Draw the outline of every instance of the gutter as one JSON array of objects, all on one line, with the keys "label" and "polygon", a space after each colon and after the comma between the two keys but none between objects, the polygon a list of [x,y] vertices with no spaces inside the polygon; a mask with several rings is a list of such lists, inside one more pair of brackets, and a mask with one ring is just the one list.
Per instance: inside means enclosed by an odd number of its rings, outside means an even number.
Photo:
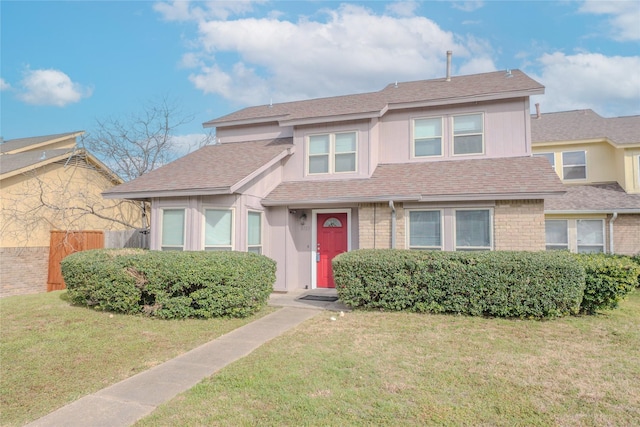
[{"label": "gutter", "polygon": [[396,212],[393,200],[389,200],[388,204],[391,210],[391,249],[395,249],[396,245],[396,218],[397,220]]},{"label": "gutter", "polygon": [[613,212],[612,217],[609,222],[609,252],[610,254],[614,254],[614,243],[613,230],[614,232],[613,225],[614,221],[616,220],[618,216],[618,212]]}]

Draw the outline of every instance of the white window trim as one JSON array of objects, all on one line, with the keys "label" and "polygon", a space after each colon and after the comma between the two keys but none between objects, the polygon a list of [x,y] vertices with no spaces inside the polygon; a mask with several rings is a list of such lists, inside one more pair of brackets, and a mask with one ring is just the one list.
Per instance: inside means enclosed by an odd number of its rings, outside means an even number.
[{"label": "white window trim", "polygon": [[[351,174],[358,172],[358,158],[359,136],[359,131],[354,130],[350,131],[327,132],[310,134],[305,136],[306,146],[306,153],[305,164],[306,174],[312,176]],[[319,136],[322,135],[329,135],[328,172],[310,173],[310,158],[318,155],[310,155],[310,138],[313,136]],[[355,151],[336,153],[335,148],[335,136],[341,134],[349,134],[351,133],[355,134]],[[355,169],[351,171],[335,172],[335,160],[336,154],[349,154],[352,153],[355,155]]]},{"label": "white window trim", "polygon": [[[576,219],[576,252],[580,253],[579,250],[580,246],[602,246],[602,253],[607,253],[606,237],[605,221],[604,219],[590,218],[583,218],[579,219]],[[602,244],[598,245],[592,244],[581,244],[578,240],[578,223],[581,221],[600,221],[602,225]]]},{"label": "white window trim", "polygon": [[[605,218],[549,218],[544,221],[565,221],[567,226],[568,247],[566,249],[573,253],[578,253],[578,246],[602,246],[603,250],[603,253],[607,253],[607,243],[606,222]],[[603,241],[601,245],[578,245],[578,239],[577,222],[581,220],[596,221],[601,221],[602,225]],[[546,231],[545,234],[545,247],[549,245],[546,240]],[[546,249],[550,251],[555,249]]]},{"label": "white window trim", "polygon": [[[554,218],[550,219],[545,219],[545,250],[570,250],[571,246],[571,237],[569,231],[569,220],[560,218]],[[555,243],[550,243],[547,241],[546,230],[546,221],[560,221],[564,222],[567,230],[567,241],[566,246]],[[548,248],[548,246],[557,246],[557,248]]]},{"label": "white window trim", "polygon": [[457,233],[456,235],[457,223],[456,212],[461,211],[480,211],[480,210],[489,212],[489,231],[490,243],[488,247],[468,246],[460,247],[462,251],[473,251],[488,250],[493,251],[495,243],[494,242],[494,208],[478,207],[476,208],[461,208],[452,210],[453,228],[453,245],[454,251],[458,251],[457,240]]},{"label": "white window trim", "polygon": [[[263,254],[264,242],[264,213],[261,211],[248,209],[247,212],[247,221],[246,244],[246,250],[248,253],[250,248],[260,248],[260,254]],[[260,215],[260,245],[250,245],[249,240],[249,215],[252,213],[256,213]]]},{"label": "white window trim", "polygon": [[[165,247],[168,248],[179,248],[183,251],[185,250],[187,242],[187,233],[186,235],[187,227],[187,208],[183,206],[169,207],[171,206],[167,206],[159,208],[161,212],[160,218],[160,222],[159,245],[160,250],[163,251]],[[183,245],[163,245],[164,214],[164,210],[182,210],[184,214],[183,233]]]},{"label": "white window trim", "polygon": [[[561,177],[563,181],[569,181],[573,182],[580,181],[586,181],[588,177],[587,160],[587,150],[572,150],[570,151],[563,151],[560,156],[562,161],[561,170]],[[565,166],[573,167],[578,166],[584,166],[585,174],[585,178],[575,178],[573,179],[569,178],[565,178],[565,174],[564,170]],[[569,153],[576,153],[580,152],[584,153],[584,165],[580,164],[574,164],[566,165],[564,159],[564,154]]]},{"label": "white window trim", "polygon": [[[413,159],[439,158],[444,157],[444,153],[445,137],[446,133],[445,129],[445,116],[422,116],[420,117],[416,117],[412,119],[411,138],[411,155]],[[416,120],[431,119],[438,119],[438,117],[441,121],[440,150],[440,155],[435,155],[419,156],[415,154],[416,141],[415,130],[415,124]]]},{"label": "white window trim", "polygon": [[536,157],[541,157],[546,158],[547,155],[551,155],[553,159],[553,163],[551,163],[549,164],[553,167],[554,171],[556,166],[555,156],[555,152],[539,152],[537,153],[533,153],[533,156]]},{"label": "white window trim", "polygon": [[[206,205],[208,206],[203,206],[201,215],[202,219],[201,246],[202,250],[207,250],[207,248],[229,248],[228,250],[232,251],[235,250],[235,235],[236,237],[235,228],[235,208],[231,207],[222,207],[214,206]],[[230,249],[228,245],[206,245],[206,210],[231,211],[231,242]]]},{"label": "white window trim", "polygon": [[[451,156],[455,157],[474,156],[484,155],[486,150],[485,141],[486,128],[485,119],[485,112],[473,112],[471,113],[456,114],[451,116],[450,134],[451,138],[450,148],[451,152]],[[469,153],[455,154],[455,117],[472,116],[476,115],[480,115],[482,120],[482,131],[480,134],[482,138],[482,151],[475,153]],[[476,134],[469,134],[464,136],[474,135],[478,135]]]},{"label": "white window trim", "polygon": [[[408,249],[421,250],[437,250],[441,251],[444,250],[445,231],[444,226],[444,209],[439,209],[418,208],[414,209],[407,209],[405,230],[406,236],[406,246]],[[411,246],[410,222],[411,212],[439,212],[440,218],[440,246]]]}]

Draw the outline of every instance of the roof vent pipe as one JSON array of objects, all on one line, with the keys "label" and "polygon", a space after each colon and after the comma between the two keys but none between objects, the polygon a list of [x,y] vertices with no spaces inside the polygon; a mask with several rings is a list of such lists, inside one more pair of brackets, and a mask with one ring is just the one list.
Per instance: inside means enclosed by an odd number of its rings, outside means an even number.
[{"label": "roof vent pipe", "polygon": [[447,56],[446,78],[447,83],[448,82],[451,81],[451,66],[452,50],[451,52],[450,50],[446,52]]},{"label": "roof vent pipe", "polygon": [[538,103],[535,104],[536,112],[536,118],[539,119],[540,119],[541,115],[540,104]]}]

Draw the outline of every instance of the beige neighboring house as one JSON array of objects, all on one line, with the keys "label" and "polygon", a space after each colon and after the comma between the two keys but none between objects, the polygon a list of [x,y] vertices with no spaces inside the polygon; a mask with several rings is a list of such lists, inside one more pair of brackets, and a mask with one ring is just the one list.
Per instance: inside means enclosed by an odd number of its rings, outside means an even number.
[{"label": "beige neighboring house", "polygon": [[42,292],[46,291],[50,237],[52,230],[74,231],[87,230],[122,230],[141,225],[140,211],[134,204],[120,200],[106,200],[101,197],[101,192],[121,183],[121,179],[95,157],[77,145],[77,138],[84,133],[80,131],[61,134],[8,140],[0,143],[0,296]]},{"label": "beige neighboring house", "polygon": [[600,252],[631,255],[640,253],[640,116],[605,118],[590,110],[582,110],[532,115],[531,123],[534,156],[545,157],[565,185],[566,195],[545,202],[546,245],[548,249],[568,249],[574,252]]}]

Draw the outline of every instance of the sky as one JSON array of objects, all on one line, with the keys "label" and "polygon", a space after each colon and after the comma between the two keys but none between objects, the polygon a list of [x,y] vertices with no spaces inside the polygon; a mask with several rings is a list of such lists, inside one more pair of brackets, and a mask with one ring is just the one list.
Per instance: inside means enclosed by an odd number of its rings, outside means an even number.
[{"label": "sky", "polygon": [[545,94],[531,99],[541,104],[542,113],[590,108],[604,117],[640,115],[640,1],[350,1],[269,1],[265,0],[193,2],[185,1],[59,1],[1,0],[0,5],[0,134],[5,140],[83,130],[92,132],[98,120],[122,120],[167,97],[191,120],[175,130],[178,137],[187,143],[205,133],[201,123],[249,106],[382,90],[389,83],[445,77],[447,50],[453,51],[452,76],[518,68],[547,87]]}]

